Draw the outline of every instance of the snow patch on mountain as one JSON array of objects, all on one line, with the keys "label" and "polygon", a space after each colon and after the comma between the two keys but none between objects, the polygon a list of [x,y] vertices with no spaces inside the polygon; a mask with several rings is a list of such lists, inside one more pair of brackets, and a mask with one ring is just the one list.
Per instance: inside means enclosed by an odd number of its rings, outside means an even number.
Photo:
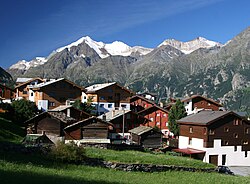
[{"label": "snow patch on mountain", "polygon": [[200,48],[210,48],[216,46],[222,47],[223,45],[220,43],[212,41],[202,37],[199,37],[195,39],[187,42],[183,42],[173,39],[168,39],[161,43],[158,47],[162,46],[163,45],[169,45],[181,51],[186,54],[189,54],[194,51]]},{"label": "snow patch on mountain", "polygon": [[106,44],[102,42],[98,42],[93,40],[88,36],[81,38],[75,42],[72,43],[66,46],[60,48],[55,51],[60,52],[64,50],[64,49],[68,49],[70,52],[71,47],[76,46],[77,46],[82,43],[86,43],[89,47],[93,48],[96,52],[101,58],[105,58],[111,55],[115,55],[128,56],[132,54],[134,52],[139,52],[140,55],[145,55],[152,51],[153,49],[146,48],[139,46],[131,47],[124,43],[120,41],[115,41],[111,43],[108,43]]},{"label": "snow patch on mountain", "polygon": [[37,66],[45,64],[47,61],[47,59],[43,57],[36,57],[36,58],[30,61],[22,60],[19,61],[15,64],[10,67],[10,69],[28,70],[29,68],[33,67],[37,67]]}]

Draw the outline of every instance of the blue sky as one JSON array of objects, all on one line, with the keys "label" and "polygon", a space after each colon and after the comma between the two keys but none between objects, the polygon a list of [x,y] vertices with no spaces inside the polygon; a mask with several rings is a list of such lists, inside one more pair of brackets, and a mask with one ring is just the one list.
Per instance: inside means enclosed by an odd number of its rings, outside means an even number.
[{"label": "blue sky", "polygon": [[200,36],[223,43],[231,39],[250,25],[250,0],[0,0],[0,67],[7,68],[21,59],[30,60],[37,56],[46,56],[54,50],[60,47],[68,44],[84,36],[88,36],[97,41],[102,41],[108,43],[118,40],[123,42],[131,46],[139,45],[154,48],[166,39],[173,38],[182,41],[188,41]]}]

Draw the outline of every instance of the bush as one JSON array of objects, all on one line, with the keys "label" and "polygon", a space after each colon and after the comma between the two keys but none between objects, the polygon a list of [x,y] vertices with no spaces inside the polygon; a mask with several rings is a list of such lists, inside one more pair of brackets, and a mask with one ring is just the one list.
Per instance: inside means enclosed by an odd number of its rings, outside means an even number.
[{"label": "bush", "polygon": [[54,160],[63,162],[74,163],[80,163],[84,161],[86,157],[85,154],[85,150],[83,147],[79,147],[74,143],[73,142],[69,144],[65,144],[61,142],[60,142],[53,148],[52,149],[50,153],[50,157]]}]

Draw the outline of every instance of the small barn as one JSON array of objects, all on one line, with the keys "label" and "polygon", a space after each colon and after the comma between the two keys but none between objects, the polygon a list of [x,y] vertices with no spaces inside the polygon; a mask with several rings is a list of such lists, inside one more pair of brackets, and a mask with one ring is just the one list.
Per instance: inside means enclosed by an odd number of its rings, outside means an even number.
[{"label": "small barn", "polygon": [[136,144],[141,146],[145,148],[157,148],[161,147],[162,143],[162,138],[163,134],[159,131],[158,131],[151,127],[141,126],[140,126],[130,130],[128,131],[131,133],[132,141]]},{"label": "small barn", "polygon": [[79,145],[84,144],[100,144],[105,145],[110,144],[110,133],[114,131],[113,124],[107,122],[93,116],[91,117],[86,119],[75,123],[64,128],[65,136],[65,142],[68,142],[73,141]]},{"label": "small barn", "polygon": [[32,118],[25,122],[25,123],[27,126],[27,134],[41,134],[43,133],[47,135],[52,141],[56,143],[56,142],[64,139],[64,133],[63,129],[67,126],[76,122],[76,120],[74,118],[68,117],[67,116],[65,113],[61,112],[44,112]]}]

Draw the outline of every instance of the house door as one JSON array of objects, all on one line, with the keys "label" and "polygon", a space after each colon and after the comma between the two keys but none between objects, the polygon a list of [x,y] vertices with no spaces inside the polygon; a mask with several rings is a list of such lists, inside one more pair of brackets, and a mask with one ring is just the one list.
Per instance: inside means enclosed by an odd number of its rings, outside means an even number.
[{"label": "house door", "polygon": [[222,165],[225,165],[226,161],[226,155],[222,155]]},{"label": "house door", "polygon": [[209,163],[213,164],[217,166],[218,164],[218,155],[209,155]]}]

